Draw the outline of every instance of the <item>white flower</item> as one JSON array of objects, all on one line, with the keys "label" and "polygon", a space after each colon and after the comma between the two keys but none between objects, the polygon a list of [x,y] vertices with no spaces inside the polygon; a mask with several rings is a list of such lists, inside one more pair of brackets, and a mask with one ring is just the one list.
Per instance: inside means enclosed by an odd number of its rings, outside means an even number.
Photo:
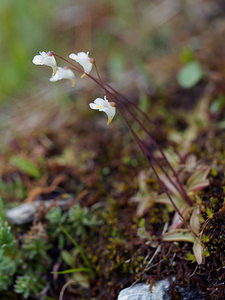
[{"label": "white flower", "polygon": [[[74,60],[78,63],[83,67],[85,73],[89,74],[91,72],[93,65],[93,59],[89,58],[88,56],[89,52],[85,53],[86,52],[80,52],[76,54],[72,53],[68,57]],[[86,76],[86,74],[84,74],[80,77],[82,78]]]},{"label": "white flower", "polygon": [[89,105],[91,109],[100,110],[98,111],[103,111],[107,114],[108,118],[108,122],[107,125],[109,125],[110,124],[112,120],[115,115],[116,111],[116,106],[114,102],[108,102],[105,95],[104,99],[100,98],[95,99],[94,102],[95,103],[90,103]]},{"label": "white flower", "polygon": [[74,87],[76,82],[74,73],[73,73],[71,69],[67,68],[57,67],[57,69],[55,75],[54,75],[49,79],[51,82],[55,82],[59,80],[66,79],[68,79],[72,81],[72,87]]},{"label": "white flower", "polygon": [[57,67],[55,58],[51,53],[50,51],[49,53],[43,52],[38,52],[41,54],[39,55],[34,56],[33,60],[32,61],[34,64],[39,65],[44,65],[52,67],[53,71],[53,75],[55,75],[56,71],[56,65]]}]

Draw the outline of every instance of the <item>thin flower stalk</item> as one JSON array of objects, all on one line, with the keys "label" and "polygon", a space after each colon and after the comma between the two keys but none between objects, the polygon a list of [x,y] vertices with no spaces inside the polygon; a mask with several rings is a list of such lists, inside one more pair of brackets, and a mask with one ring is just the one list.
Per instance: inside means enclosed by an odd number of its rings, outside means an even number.
[{"label": "thin flower stalk", "polygon": [[[169,167],[171,169],[174,176],[178,185],[178,186],[175,184],[165,171],[161,169],[171,183],[178,191],[189,205],[193,205],[190,199],[186,193],[181,182],[180,181],[177,174],[168,160],[163,152],[161,148],[158,144],[153,138],[149,132],[145,127],[129,109],[129,108],[125,107],[120,99],[109,91],[105,86],[109,87],[112,90],[125,99],[130,104],[131,104],[140,112],[158,129],[158,126],[135,104],[127,98],[118,92],[109,85],[104,83],[101,79],[98,71],[97,70],[97,74],[99,78],[100,82],[95,78],[91,75],[87,73],[86,75],[96,82],[99,85],[109,94],[126,110],[145,132],[151,140],[152,142],[157,148],[160,152],[165,161]],[[161,128],[159,132],[162,132]],[[165,136],[164,132],[163,135]],[[96,63],[95,66],[96,68]]]},{"label": "thin flower stalk", "polygon": [[[190,205],[192,205],[192,203],[190,199],[186,193],[181,182],[180,181],[176,172],[166,157],[161,148],[158,144],[150,134],[144,126],[136,117],[130,110],[127,106],[126,108],[125,106],[120,100],[120,104],[132,117],[140,126],[149,137],[154,145],[155,146],[157,147],[165,161],[171,170],[175,178],[178,185],[178,186],[176,185],[168,175],[167,172],[162,169],[162,167],[160,167],[161,169],[168,179],[174,186],[178,191],[184,198],[186,202]],[[148,151],[149,153],[150,155],[150,151]],[[117,100],[118,102],[118,99]],[[158,163],[159,165],[159,162]]]},{"label": "thin flower stalk", "polygon": [[[157,159],[155,157],[154,160],[155,160],[162,171],[168,179],[170,182],[177,190],[182,196],[186,202],[190,205],[192,205],[192,203],[190,199],[184,189],[182,184],[179,179],[177,174],[168,160],[163,152],[161,148],[151,135],[144,126],[130,110],[128,107],[126,107],[120,99],[110,92],[103,86],[104,90],[120,105],[124,108],[139,125],[141,127],[151,140],[152,142],[157,148],[160,152],[165,161],[172,171],[178,185],[178,187],[175,182],[173,182],[166,171],[160,165]],[[102,86],[93,76],[90,76],[92,80],[93,80],[98,84],[101,86]],[[148,153],[151,157],[150,152],[150,151],[148,151]]]},{"label": "thin flower stalk", "polygon": [[[179,192],[189,205],[193,205],[192,204],[188,196],[184,190],[182,185],[175,171],[170,164],[162,150],[158,144],[152,137],[150,134],[150,136],[151,140],[160,152],[167,163],[170,167],[176,179],[177,183],[178,184],[175,183],[164,169],[162,165],[160,164],[159,160],[154,157],[151,152],[146,149],[146,147],[145,146],[146,155],[149,155],[155,162],[161,170],[165,175],[170,182],[177,190]],[[126,106],[119,100],[121,106],[128,111],[134,120],[140,125],[143,130],[145,130],[145,128],[144,126]],[[115,99],[115,98],[116,97],[112,98]]]},{"label": "thin flower stalk", "polygon": [[[148,136],[160,152],[163,158],[171,170],[175,178],[178,185],[178,186],[174,183],[165,170],[161,168],[161,169],[171,183],[178,191],[184,199],[189,205],[192,205],[192,202],[186,193],[181,182],[180,181],[176,172],[166,157],[161,148],[148,131],[145,127],[130,110],[129,108],[125,106],[121,100],[111,92],[109,90],[106,86],[107,86],[113,90],[114,90],[112,87],[107,84],[105,84],[100,80],[97,79],[91,75],[87,73],[86,74],[87,76],[95,82],[107,92],[110,96],[114,98],[114,101],[118,103],[117,104],[122,106],[131,116],[139,125]],[[72,63],[68,60],[54,53],[55,56],[63,60],[73,66],[74,67],[70,69],[73,69],[78,72],[83,73],[84,73],[83,70],[78,67]],[[121,94],[119,92],[115,92],[119,95],[123,96],[125,100],[132,104],[136,106],[136,105]],[[145,115],[149,118],[141,109],[137,107],[138,111]]]},{"label": "thin flower stalk", "polygon": [[[192,204],[183,187],[183,186],[180,181],[176,172],[170,163],[159,145],[151,135],[149,132],[136,116],[133,113],[129,108],[125,107],[125,106],[114,94],[113,97],[120,101],[120,104],[131,116],[139,125],[148,136],[152,142],[154,146],[158,149],[163,158],[171,170],[179,186],[179,188],[178,188],[171,182],[182,195],[188,203],[190,205]],[[130,102],[128,103],[134,103],[129,100]],[[166,175],[168,179],[167,172],[166,174]],[[140,108],[139,110],[141,111]],[[179,190],[180,187],[180,192]]]},{"label": "thin flower stalk", "polygon": [[[87,73],[86,75],[89,77],[105,90],[105,91],[112,96],[116,102],[124,108],[141,127],[149,137],[153,143],[157,148],[160,152],[169,167],[170,167],[177,182],[179,187],[175,184],[165,171],[161,169],[171,183],[178,191],[189,205],[193,205],[190,199],[186,193],[177,175],[177,174],[171,165],[160,147],[157,142],[153,139],[151,135],[148,131],[144,126],[130,110],[126,107],[125,106],[119,98],[113,94],[106,88],[104,83],[103,82],[98,80],[91,75]],[[83,73],[83,71],[76,66],[75,67],[72,63],[65,59],[57,55],[55,55],[69,63],[81,72]],[[130,101],[129,99],[129,103],[134,103]]]},{"label": "thin flower stalk", "polygon": [[163,182],[160,178],[154,166],[149,158],[146,154],[145,151],[145,147],[140,139],[136,134],[130,125],[128,121],[124,115],[123,115],[119,109],[118,108],[118,112],[119,112],[121,117],[124,121],[128,127],[135,139],[140,149],[145,157],[149,163],[157,179],[160,184],[164,189],[170,201],[174,208],[177,212],[187,227],[193,234],[194,236],[199,237],[187,222],[184,218],[182,214],[174,202],[167,189],[167,188]]},{"label": "thin flower stalk", "polygon": [[93,61],[93,64],[95,68],[96,72],[97,75],[99,80],[104,84],[104,83],[101,78],[100,74],[98,70],[97,65],[95,61]]},{"label": "thin flower stalk", "polygon": [[103,84],[110,89],[116,94],[125,100],[130,104],[140,113],[146,118],[146,120],[150,122],[155,128],[165,139],[168,143],[173,149],[179,158],[181,162],[183,159],[172,142],[168,139],[166,135],[156,123],[152,120],[150,118],[145,112],[141,110],[137,104],[133,102],[124,95],[113,88],[113,87],[106,83]]}]

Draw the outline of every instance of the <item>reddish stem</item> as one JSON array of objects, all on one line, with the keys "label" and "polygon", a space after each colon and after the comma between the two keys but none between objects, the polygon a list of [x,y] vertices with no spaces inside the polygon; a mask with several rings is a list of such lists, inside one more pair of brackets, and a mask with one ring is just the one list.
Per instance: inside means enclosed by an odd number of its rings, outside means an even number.
[{"label": "reddish stem", "polygon": [[146,158],[151,166],[156,177],[162,187],[164,188],[165,192],[166,193],[174,208],[182,219],[184,223],[191,232],[197,237],[199,236],[193,231],[191,227],[184,218],[182,214],[172,199],[172,198],[169,193],[167,188],[163,182],[162,182],[157,173],[151,161],[145,153],[145,147],[143,146],[141,141],[136,134],[130,125],[127,120],[122,113],[118,110],[120,114],[120,115],[126,124],[133,135],[139,147],[143,154]]},{"label": "reddish stem", "polygon": [[[108,85],[109,84],[105,84],[100,80],[102,79],[98,80],[91,75],[87,73],[83,72],[83,70],[78,67],[70,62],[70,61],[54,53],[55,56],[63,60],[73,66],[73,69],[81,73],[84,73],[95,82],[109,94],[117,100],[118,104],[120,104],[132,117],[135,120],[148,136],[160,152],[165,161],[169,167],[171,169],[174,176],[178,185],[178,188],[177,186],[171,179],[168,175],[166,171],[161,167],[161,169],[164,173],[168,179],[174,186],[182,196],[186,202],[190,205],[192,205],[192,203],[190,199],[186,193],[181,182],[180,181],[177,174],[172,166],[166,157],[161,148],[141,122],[137,119],[135,115],[131,112],[129,108],[124,105],[120,99],[109,91],[105,86],[107,86],[116,93],[122,97],[128,102],[134,106],[139,111],[151,122],[156,126],[152,121],[138,106]],[[155,158],[154,160],[158,162],[156,163],[159,164],[159,163]],[[101,77],[98,74],[99,78]]]}]

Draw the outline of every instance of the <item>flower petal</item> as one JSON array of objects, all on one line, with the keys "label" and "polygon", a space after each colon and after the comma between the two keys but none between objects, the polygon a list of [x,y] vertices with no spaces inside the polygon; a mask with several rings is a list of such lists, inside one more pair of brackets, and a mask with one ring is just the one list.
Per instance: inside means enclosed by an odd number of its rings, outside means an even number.
[{"label": "flower petal", "polygon": [[72,53],[69,55],[69,59],[70,58],[76,61],[78,58],[78,56],[76,54]]},{"label": "flower petal", "polygon": [[53,68],[53,74],[56,67],[56,61],[54,55],[49,55],[45,52],[40,52],[40,55],[36,55],[33,59],[32,62],[37,65],[45,65],[49,66]]},{"label": "flower petal", "polygon": [[94,103],[97,105],[99,105],[106,108],[108,107],[105,105],[105,100],[101,99],[102,98],[98,98],[94,100]]},{"label": "flower petal", "polygon": [[[68,57],[74,60],[78,63],[83,67],[85,73],[89,74],[91,72],[93,65],[93,63],[91,62],[89,57],[88,56],[89,52],[85,53],[86,52],[80,52],[76,54],[75,53],[71,53]],[[81,78],[85,77],[84,74],[81,77]]]},{"label": "flower petal", "polygon": [[97,107],[99,106],[93,103],[89,103],[90,108],[96,110],[100,109]]},{"label": "flower petal", "polygon": [[105,95],[104,99],[100,98],[96,98],[94,101],[94,103],[90,103],[89,105],[91,109],[99,110],[100,111],[104,111],[108,117],[108,120],[107,125],[109,125],[114,117],[116,112],[115,102],[114,105],[110,105],[113,103],[108,102]]},{"label": "flower petal", "polygon": [[71,80],[72,82],[72,87],[76,86],[75,85],[75,76],[73,72],[71,71],[73,70],[63,68],[61,67],[57,67],[56,72],[49,80],[52,82],[55,82],[59,80],[66,79]]},{"label": "flower petal", "polygon": [[32,61],[34,64],[39,65],[37,64],[42,65],[42,59],[41,55],[38,55],[34,56],[34,57]]}]

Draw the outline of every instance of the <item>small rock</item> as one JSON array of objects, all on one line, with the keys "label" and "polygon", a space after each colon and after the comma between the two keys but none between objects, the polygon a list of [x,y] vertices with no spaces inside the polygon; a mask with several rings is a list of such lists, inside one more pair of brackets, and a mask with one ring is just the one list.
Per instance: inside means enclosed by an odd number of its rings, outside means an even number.
[{"label": "small rock", "polygon": [[136,284],[128,288],[124,289],[120,292],[117,300],[170,300],[168,292],[169,286],[169,281],[167,280],[162,280],[155,283],[152,288],[152,294],[149,289],[150,286],[146,284],[142,283]]},{"label": "small rock", "polygon": [[30,203],[26,203],[14,208],[10,209],[6,212],[6,215],[9,221],[15,224],[20,225],[26,223],[27,223],[33,220],[34,215],[36,211],[36,209],[34,205]]},{"label": "small rock", "polygon": [[37,200],[33,201],[35,202],[22,204],[14,208],[10,209],[6,212],[6,216],[10,222],[19,225],[31,222],[34,218],[37,209],[40,205],[41,204],[46,206],[44,207],[48,207],[51,205],[55,202],[56,202],[58,206],[62,206],[66,205],[72,201],[73,197],[72,195],[68,195],[68,196],[65,200],[64,198],[59,200],[51,199],[43,201],[41,200]]}]

